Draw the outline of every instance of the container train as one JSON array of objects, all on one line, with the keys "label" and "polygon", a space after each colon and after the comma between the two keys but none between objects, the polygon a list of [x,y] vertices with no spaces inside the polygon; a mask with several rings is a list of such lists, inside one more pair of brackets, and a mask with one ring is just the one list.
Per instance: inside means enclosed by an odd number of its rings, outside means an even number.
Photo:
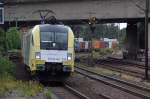
[{"label": "container train", "polygon": [[29,71],[31,72],[31,74],[41,79],[54,80],[64,80],[70,76],[74,71],[74,36],[73,32],[70,27],[63,25],[56,25],[44,24],[42,25],[37,25],[32,28],[29,32],[23,35],[22,48],[23,59],[24,63]]},{"label": "container train", "polygon": [[91,41],[79,41],[75,40],[75,46],[74,44],[75,48],[75,51],[78,52],[86,52],[90,51],[91,47],[93,49],[108,48],[109,47],[109,43],[105,41],[102,41],[98,40],[92,41],[92,44]]}]

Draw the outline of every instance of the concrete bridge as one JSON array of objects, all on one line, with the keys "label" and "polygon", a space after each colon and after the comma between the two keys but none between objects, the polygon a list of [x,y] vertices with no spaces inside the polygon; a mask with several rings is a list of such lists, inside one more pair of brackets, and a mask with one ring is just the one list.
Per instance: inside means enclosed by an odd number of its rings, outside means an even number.
[{"label": "concrete bridge", "polygon": [[[143,44],[144,46],[144,31],[140,32],[138,32],[138,22],[143,21],[144,23],[144,16],[145,16],[144,12],[145,4],[145,0],[5,0],[5,7],[4,5],[5,11],[5,22],[7,26],[11,24],[11,25],[20,24],[26,24],[26,26],[30,26],[28,25],[32,23],[34,24],[38,24],[41,19],[40,18],[39,14],[35,14],[34,12],[38,10],[47,9],[52,10],[50,11],[55,12],[50,15],[54,15],[57,19],[70,22],[76,22],[81,23],[81,20],[88,20],[90,16],[95,16],[98,20],[100,22],[104,22],[102,21],[109,22],[127,22],[128,24],[126,31],[127,29],[127,36],[126,49],[128,52],[127,58],[135,59],[137,58],[137,54],[139,49],[144,49]],[[149,50],[150,48],[150,44],[149,45]],[[149,37],[150,38],[150,34]],[[150,43],[150,39],[149,40]]]},{"label": "concrete bridge", "polygon": [[95,16],[97,19],[102,20],[121,20],[126,21],[130,19],[140,19],[144,18],[144,12],[145,4],[145,0],[5,0],[5,21],[13,21],[17,19],[19,21],[35,21],[40,20],[40,16],[37,14],[32,13],[40,9],[48,9],[54,12],[55,13],[51,15],[55,15],[57,19],[64,20],[82,20],[87,19],[91,16]]}]

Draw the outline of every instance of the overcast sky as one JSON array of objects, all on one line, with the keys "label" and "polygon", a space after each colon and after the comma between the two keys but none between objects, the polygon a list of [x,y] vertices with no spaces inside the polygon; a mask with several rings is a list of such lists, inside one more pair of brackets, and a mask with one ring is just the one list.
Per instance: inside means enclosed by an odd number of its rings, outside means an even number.
[{"label": "overcast sky", "polygon": [[120,29],[125,28],[127,27],[127,23],[120,23]]}]

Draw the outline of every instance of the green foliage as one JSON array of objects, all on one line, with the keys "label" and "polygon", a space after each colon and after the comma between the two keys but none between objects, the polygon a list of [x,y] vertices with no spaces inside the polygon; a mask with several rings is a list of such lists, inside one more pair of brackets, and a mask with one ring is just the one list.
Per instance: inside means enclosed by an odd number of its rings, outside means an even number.
[{"label": "green foliage", "polygon": [[118,38],[119,28],[117,25],[113,24],[101,24],[96,26],[94,38],[98,38],[96,37],[101,38]]},{"label": "green foliage", "polygon": [[[10,84],[10,80],[14,80],[14,76],[15,72],[14,73],[15,69],[15,65],[6,58],[2,57],[0,57],[0,97],[2,94],[3,96],[5,92],[9,91],[9,88],[7,87],[12,87]],[[8,85],[6,85],[6,80],[8,83]]]},{"label": "green foliage", "polygon": [[72,28],[75,34],[75,37],[82,37],[87,40],[89,40],[89,39],[91,36],[96,39],[105,38],[118,38],[120,31],[119,27],[117,25],[113,24],[96,24],[96,26],[95,30],[93,34],[91,34],[91,31],[89,25],[77,25],[72,27],[74,28]]},{"label": "green foliage", "polygon": [[0,76],[9,75],[14,75],[16,66],[10,61],[6,58],[4,58],[0,57]]},{"label": "green foliage", "polygon": [[9,29],[8,30],[6,33],[7,47],[8,50],[16,49],[20,49],[21,47],[21,40],[20,35],[21,33],[16,29],[18,28],[13,27]]},{"label": "green foliage", "polygon": [[50,90],[48,90],[44,92],[44,87],[39,83],[35,81],[25,81],[27,82],[16,80],[15,77],[15,71],[16,67],[15,64],[14,64],[6,58],[5,57],[1,58],[3,57],[0,57],[0,99],[1,97],[2,96],[9,92],[15,92],[13,91],[17,92],[18,95],[25,97],[33,97],[39,94],[39,93],[43,93],[43,95],[44,95],[49,99],[51,99],[51,95]]},{"label": "green foliage", "polygon": [[91,31],[89,25],[78,25],[72,26],[72,28],[75,34],[76,39],[77,38],[80,37],[85,39],[83,40],[90,40],[91,37],[94,39],[106,38],[110,38],[114,39],[114,38],[116,39],[117,38],[119,42],[121,48],[123,44],[124,44],[126,35],[126,28],[120,30],[118,25],[114,24],[96,24],[96,27],[94,33],[91,33]]},{"label": "green foliage", "polygon": [[34,96],[35,96],[40,93],[44,91],[43,86],[39,83],[35,81],[30,81],[26,82],[20,81],[16,81],[16,90],[23,96],[29,97]]},{"label": "green foliage", "polygon": [[4,30],[0,28],[0,45],[2,45],[5,40],[5,34]]},{"label": "green foliage", "polygon": [[102,56],[109,54],[112,54],[113,50],[109,48],[103,48],[99,49],[94,49],[95,52],[99,52],[97,53]]},{"label": "green foliage", "polygon": [[6,94],[7,92],[11,92],[15,91],[19,94],[18,95],[26,97],[30,97],[35,96],[38,94],[43,92],[44,90],[43,86],[35,81],[27,81],[29,82],[18,81],[9,77],[9,76],[1,78],[0,79],[0,96],[2,96]]},{"label": "green foliage", "polygon": [[105,48],[106,53],[108,54],[112,54],[113,53],[113,49],[109,48]]},{"label": "green foliage", "polygon": [[[0,96],[3,96],[5,93],[9,91],[9,89],[12,89],[12,87],[15,87],[13,85],[9,85],[13,83],[10,83],[10,81],[12,81],[12,79],[10,79],[10,78],[5,76],[5,77],[2,77],[0,78]],[[8,83],[9,82],[9,83]]]},{"label": "green foliage", "polygon": [[51,99],[51,89],[49,87],[48,89],[44,91],[44,95],[48,98],[46,99]]},{"label": "green foliage", "polygon": [[127,39],[126,38],[126,29],[124,27],[122,30],[121,28],[119,35],[119,40],[118,38],[119,42],[120,46],[121,46],[125,43]]},{"label": "green foliage", "polygon": [[0,55],[3,55],[5,51],[6,47],[5,45],[6,43],[6,38],[5,31],[4,30],[0,28]]},{"label": "green foliage", "polygon": [[102,58],[113,53],[113,49],[107,48],[103,48],[99,49],[94,49],[92,53],[93,53],[94,58],[97,59]]}]

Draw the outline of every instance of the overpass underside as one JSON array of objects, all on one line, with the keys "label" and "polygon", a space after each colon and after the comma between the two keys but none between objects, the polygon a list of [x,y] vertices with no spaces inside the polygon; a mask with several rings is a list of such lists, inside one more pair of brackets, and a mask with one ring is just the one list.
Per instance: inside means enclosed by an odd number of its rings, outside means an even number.
[{"label": "overpass underside", "polygon": [[[39,10],[43,10],[48,9],[54,12],[49,15],[50,16],[54,16],[61,22],[65,24],[87,24],[88,22],[89,17],[93,17],[93,16],[97,18],[97,23],[117,23],[124,22],[128,23],[127,29],[127,32],[125,48],[128,52],[127,58],[130,59],[137,59],[138,56],[137,56],[139,49],[144,49],[144,31],[139,32],[138,27],[138,22],[144,22],[144,16],[145,16],[144,12],[145,4],[145,0],[92,0],[70,0],[61,0],[63,1],[58,0],[54,1],[55,0],[39,0],[37,3],[37,0],[32,0],[32,2],[29,0],[21,0],[21,2],[15,2],[15,0],[11,1],[13,2],[6,2],[5,7],[5,25],[6,27],[11,26],[21,26],[23,27],[32,26],[36,24],[40,24],[40,19],[41,21],[40,15],[37,13],[33,13]],[[150,44],[149,47],[150,49]]]},{"label": "overpass underside", "polygon": [[51,10],[53,13],[52,12],[49,16],[53,15],[59,20],[84,20],[88,19],[93,16],[100,20],[109,20],[120,19],[124,20],[129,19],[139,19],[144,18],[144,12],[143,10],[145,6],[144,0],[92,0],[76,0],[78,1],[72,0],[56,0],[54,3],[54,0],[32,0],[34,1],[26,0],[20,0],[21,2],[14,2],[9,0],[9,3],[7,0],[4,7],[5,9],[5,21],[15,21],[13,20],[22,21],[37,21],[41,20],[40,17],[41,16],[37,13],[33,13],[36,12],[38,10],[42,10],[47,9]]},{"label": "overpass underside", "polygon": [[47,9],[52,11],[47,18],[51,16],[55,16],[56,18],[57,19],[65,24],[87,24],[88,22],[89,17],[96,17],[97,19],[97,23],[110,23],[134,21],[139,22],[144,21],[144,12],[143,10],[145,6],[144,0],[5,0],[5,7],[4,5],[5,11],[5,22],[6,26],[11,26],[12,23],[13,27],[16,23],[16,21],[19,26],[26,25],[31,25],[40,24],[40,20],[41,20],[39,13],[34,13],[38,10],[43,10]]}]

